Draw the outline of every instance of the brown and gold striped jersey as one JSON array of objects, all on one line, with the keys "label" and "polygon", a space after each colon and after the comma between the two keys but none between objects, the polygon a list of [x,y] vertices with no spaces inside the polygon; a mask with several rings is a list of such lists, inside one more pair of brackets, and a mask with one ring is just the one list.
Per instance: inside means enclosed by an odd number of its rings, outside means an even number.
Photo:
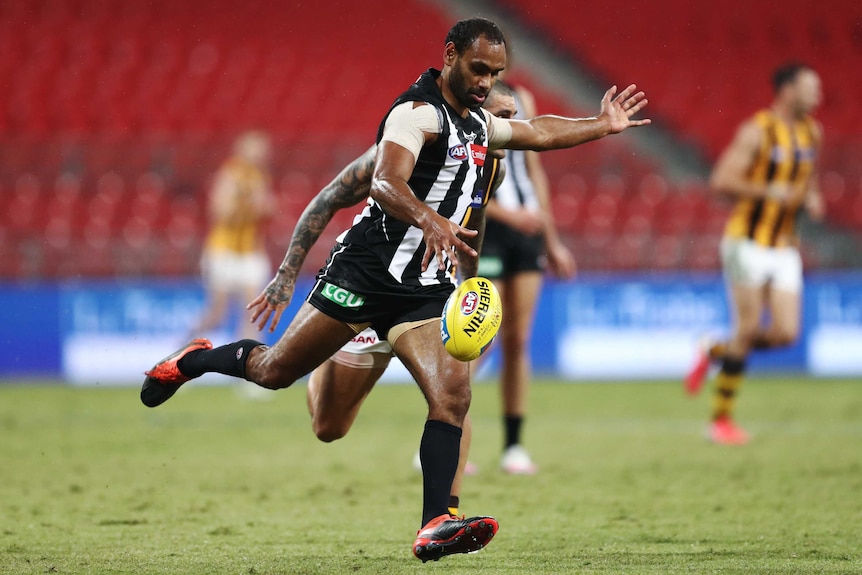
[{"label": "brown and gold striped jersey", "polygon": [[[752,182],[762,184],[785,183],[793,188],[808,187],[814,171],[817,147],[817,129],[814,119],[808,116],[791,124],[786,123],[774,111],[766,109],[756,113],[752,120],[761,130],[762,135],[760,147],[749,171],[748,177]],[[796,221],[801,205],[783,205],[773,198],[745,198],[737,201],[725,229],[725,235],[734,238],[749,238],[763,246],[778,247],[785,246],[796,240]]]}]

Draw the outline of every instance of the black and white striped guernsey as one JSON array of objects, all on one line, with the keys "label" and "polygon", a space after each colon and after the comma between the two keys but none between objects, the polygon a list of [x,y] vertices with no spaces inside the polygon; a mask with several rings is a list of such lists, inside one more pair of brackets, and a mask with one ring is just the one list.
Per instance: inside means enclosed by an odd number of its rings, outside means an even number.
[{"label": "black and white striped guernsey", "polygon": [[[434,106],[440,119],[441,132],[435,142],[423,147],[408,183],[415,196],[437,213],[462,226],[469,208],[484,205],[486,190],[481,177],[487,151],[488,128],[484,112],[471,110],[464,119],[445,101],[436,82],[441,72],[432,68],[422,74],[410,88],[395,100],[390,110],[403,102],[422,101]],[[405,285],[434,285],[454,282],[449,270],[451,266],[447,256],[444,270],[438,267],[436,257],[432,258],[426,271],[422,273],[420,268],[425,249],[422,230],[398,220],[386,213],[378,203],[369,198],[368,206],[354,219],[352,227],[339,236],[338,241],[344,244],[360,246],[374,253],[381,261],[395,280]],[[379,126],[377,139],[379,144],[388,113]]]},{"label": "black and white striped guernsey", "polygon": [[[516,210],[522,208],[532,211],[539,211],[541,208],[528,172],[526,161],[526,152],[522,150],[508,150],[505,157],[506,177],[497,190],[494,197],[500,206],[508,210]],[[523,109],[521,98],[515,92],[514,96],[517,109],[514,119],[527,119]]]}]

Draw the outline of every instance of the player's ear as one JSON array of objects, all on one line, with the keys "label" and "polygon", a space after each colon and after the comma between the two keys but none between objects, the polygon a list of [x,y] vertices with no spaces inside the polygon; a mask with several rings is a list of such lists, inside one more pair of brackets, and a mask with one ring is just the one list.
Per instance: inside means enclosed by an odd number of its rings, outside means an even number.
[{"label": "player's ear", "polygon": [[453,42],[447,42],[444,48],[444,63],[448,66],[452,66],[457,58],[458,54],[457,50]]}]

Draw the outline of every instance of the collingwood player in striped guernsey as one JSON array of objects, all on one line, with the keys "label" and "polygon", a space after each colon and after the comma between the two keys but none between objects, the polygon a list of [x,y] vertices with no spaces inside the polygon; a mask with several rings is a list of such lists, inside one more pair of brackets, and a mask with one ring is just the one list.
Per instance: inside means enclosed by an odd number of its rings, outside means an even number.
[{"label": "collingwood player in striped guernsey", "polygon": [[[810,114],[821,102],[821,84],[817,73],[806,65],[790,64],[776,70],[773,79],[775,98],[771,107],[761,110],[740,126],[734,139],[718,160],[711,177],[711,186],[715,192],[735,201],[721,245],[722,262],[734,313],[734,332],[728,341],[704,345],[686,381],[687,391],[695,394],[701,387],[711,361],[721,362],[721,369],[717,377],[710,433],[711,440],[718,443],[739,444],[748,441],[748,434],[735,424],[732,417],[736,396],[750,351],[791,345],[798,338],[801,311],[802,263],[798,248],[796,221],[803,207],[817,220],[823,216],[823,205],[817,184],[815,168],[822,138],[822,128]],[[769,310],[769,325],[761,325],[764,308]]]},{"label": "collingwood player in striped guernsey", "polygon": [[[391,345],[370,327],[357,335],[330,358],[312,372],[307,385],[307,396],[313,431],[321,441],[330,442],[344,437],[352,426],[365,399],[388,366],[393,355]],[[276,329],[283,311],[290,302],[298,275],[309,251],[338,210],[354,206],[368,199],[377,148],[375,144],[349,165],[311,201],[297,221],[290,243],[279,271],[266,288],[248,307],[255,310],[251,318],[262,331],[268,323],[270,333]],[[503,150],[496,150],[488,154],[479,185],[481,190],[487,190],[482,207],[471,206],[463,226],[481,231],[484,223],[484,208],[504,179],[505,173],[502,160]],[[458,471],[452,486],[448,509],[452,515],[458,515],[460,487],[466,471],[471,435],[468,415],[464,422]],[[483,108],[497,117],[512,118],[516,111],[514,97],[502,89],[498,81],[490,91]],[[469,268],[470,260],[462,260],[469,265],[457,271],[462,278],[474,277],[477,270]]]},{"label": "collingwood player in striped guernsey", "polygon": [[484,516],[461,519],[449,515],[447,505],[458,462],[462,425],[470,404],[469,364],[455,360],[443,349],[438,322],[446,299],[454,288],[452,270],[462,258],[467,266],[477,258],[477,232],[460,225],[469,209],[485,200],[478,185],[489,148],[548,150],[571,147],[650,122],[631,119],[648,101],[632,84],[617,94],[614,86],[603,95],[599,116],[579,119],[545,115],[528,121],[501,120],[480,109],[506,62],[505,38],[499,28],[489,20],[475,18],[457,22],[445,37],[442,70],[428,69],[396,102],[381,123],[368,207],[337,243],[308,298],[278,342],[270,348],[254,340],[243,340],[213,349],[209,340],[195,339],[149,369],[140,394],[143,404],[154,407],[169,399],[182,384],[209,371],[241,377],[270,389],[283,389],[324,362],[361,331],[370,326],[386,339],[420,386],[429,408],[420,448],[423,478],[422,526],[413,545],[413,553],[422,561],[482,549],[498,530],[497,520]]}]

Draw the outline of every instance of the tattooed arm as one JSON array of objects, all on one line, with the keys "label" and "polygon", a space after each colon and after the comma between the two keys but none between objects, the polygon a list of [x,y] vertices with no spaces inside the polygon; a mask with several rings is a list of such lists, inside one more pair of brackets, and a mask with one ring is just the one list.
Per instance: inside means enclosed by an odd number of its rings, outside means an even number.
[{"label": "tattooed arm", "polygon": [[261,294],[247,305],[247,309],[252,310],[251,323],[258,323],[258,329],[263,330],[272,316],[269,332],[273,332],[276,328],[283,312],[290,303],[295,287],[296,279],[308,253],[336,212],[344,208],[353,206],[368,198],[376,151],[376,144],[350,164],[309,203],[298,220],[285,256],[275,276]]},{"label": "tattooed arm", "polygon": [[[470,238],[465,238],[465,242],[477,252],[478,256],[472,257],[465,254],[459,260],[461,265],[460,274],[461,281],[478,275],[478,267],[485,230],[487,201],[482,207],[473,210],[464,227],[477,230],[479,234]],[[490,189],[489,194],[492,198],[494,193],[501,184],[506,175],[505,165],[502,158],[497,158],[497,168]]]}]

